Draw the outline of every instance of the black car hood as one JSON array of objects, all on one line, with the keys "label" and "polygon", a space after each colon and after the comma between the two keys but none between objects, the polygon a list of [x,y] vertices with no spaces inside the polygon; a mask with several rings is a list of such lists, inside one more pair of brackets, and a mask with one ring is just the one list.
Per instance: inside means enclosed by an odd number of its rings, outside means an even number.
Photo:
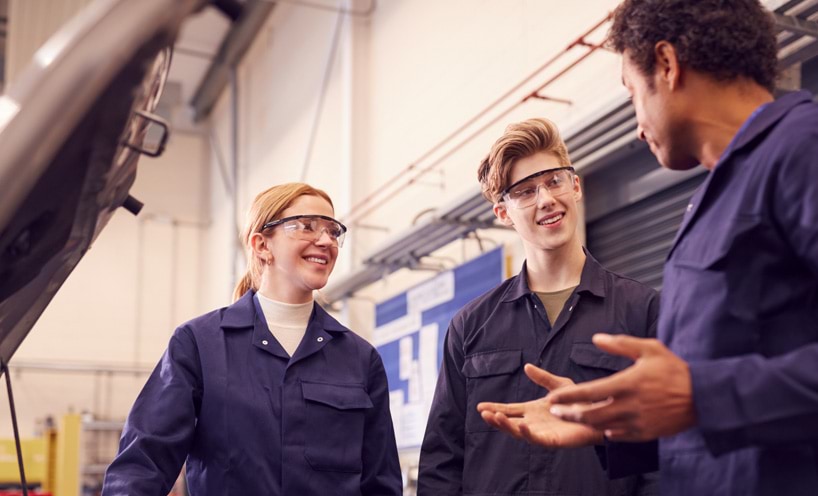
[{"label": "black car hood", "polygon": [[171,46],[184,19],[203,6],[206,0],[110,0],[93,3],[38,51],[33,62],[0,100],[0,209],[0,359],[6,364],[60,287],[106,225],[114,211],[125,203],[136,175],[136,167],[148,125],[145,115],[156,107],[169,67]]}]

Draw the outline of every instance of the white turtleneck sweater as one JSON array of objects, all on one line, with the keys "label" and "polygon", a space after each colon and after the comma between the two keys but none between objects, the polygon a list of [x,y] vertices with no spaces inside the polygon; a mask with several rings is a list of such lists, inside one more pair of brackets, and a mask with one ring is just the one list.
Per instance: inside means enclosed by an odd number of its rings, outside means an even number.
[{"label": "white turtleneck sweater", "polygon": [[290,304],[270,299],[257,292],[260,305],[269,329],[274,337],[291,357],[293,355],[305,334],[309,319],[313,309],[314,301],[301,304]]}]

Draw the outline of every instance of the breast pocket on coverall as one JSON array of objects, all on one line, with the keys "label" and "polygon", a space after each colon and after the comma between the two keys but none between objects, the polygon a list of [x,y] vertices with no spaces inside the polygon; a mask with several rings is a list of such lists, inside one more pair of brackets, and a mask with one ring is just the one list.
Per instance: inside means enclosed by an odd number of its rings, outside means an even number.
[{"label": "breast pocket on coverall", "polygon": [[633,361],[627,358],[610,354],[603,351],[598,348],[591,342],[585,343],[579,342],[573,344],[571,350],[570,357],[572,364],[572,371],[571,375],[575,382],[584,382],[599,379],[620,371],[632,365]]},{"label": "breast pocket on coverall", "polygon": [[367,410],[373,408],[373,404],[363,385],[318,383],[302,382],[302,392],[306,407],[306,412],[309,429],[306,434],[305,456],[311,467],[317,470],[344,472],[362,472],[362,447],[364,434],[365,414]]},{"label": "breast pocket on coverall", "polygon": [[484,401],[495,402],[516,402],[520,377],[519,371],[522,364],[522,350],[496,350],[498,351],[482,352],[467,356],[461,371],[466,378],[467,394],[466,432],[476,432],[491,431],[495,429],[483,421],[476,409],[477,404]]}]

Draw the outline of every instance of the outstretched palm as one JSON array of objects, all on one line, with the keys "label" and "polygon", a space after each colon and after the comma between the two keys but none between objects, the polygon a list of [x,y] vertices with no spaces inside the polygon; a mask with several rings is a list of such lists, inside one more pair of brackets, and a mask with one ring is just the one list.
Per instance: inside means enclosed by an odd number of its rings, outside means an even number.
[{"label": "outstretched palm", "polygon": [[[578,423],[565,421],[550,413],[551,403],[545,398],[521,403],[480,403],[477,408],[484,420],[489,424],[513,436],[545,447],[558,448],[585,446],[602,442],[602,434],[591,427]],[[557,389],[574,383],[570,379],[553,375],[532,365],[526,365],[525,373],[532,381],[549,390]]]}]

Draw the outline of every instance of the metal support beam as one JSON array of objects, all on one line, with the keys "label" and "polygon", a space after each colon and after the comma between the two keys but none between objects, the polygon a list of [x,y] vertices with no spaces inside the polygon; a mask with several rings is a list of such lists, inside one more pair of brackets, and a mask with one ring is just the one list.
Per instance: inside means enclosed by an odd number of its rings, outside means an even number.
[{"label": "metal support beam", "polygon": [[219,49],[204,78],[197,89],[190,103],[194,113],[194,121],[199,122],[208,116],[220,95],[228,84],[230,68],[238,66],[247,51],[266,21],[275,4],[264,0],[248,0],[241,14],[225,37]]},{"label": "metal support beam", "polygon": [[802,19],[794,16],[790,16],[777,13],[774,12],[773,15],[775,24],[778,28],[798,34],[812,37],[818,39],[818,22]]},{"label": "metal support beam", "polygon": [[[511,230],[512,228],[503,225],[495,222],[492,220],[465,220],[456,218],[454,219],[441,219],[439,223],[457,227],[464,227],[468,229],[468,232],[472,232],[477,229],[488,230],[488,229]],[[491,204],[486,204],[486,211],[491,208]]]}]

